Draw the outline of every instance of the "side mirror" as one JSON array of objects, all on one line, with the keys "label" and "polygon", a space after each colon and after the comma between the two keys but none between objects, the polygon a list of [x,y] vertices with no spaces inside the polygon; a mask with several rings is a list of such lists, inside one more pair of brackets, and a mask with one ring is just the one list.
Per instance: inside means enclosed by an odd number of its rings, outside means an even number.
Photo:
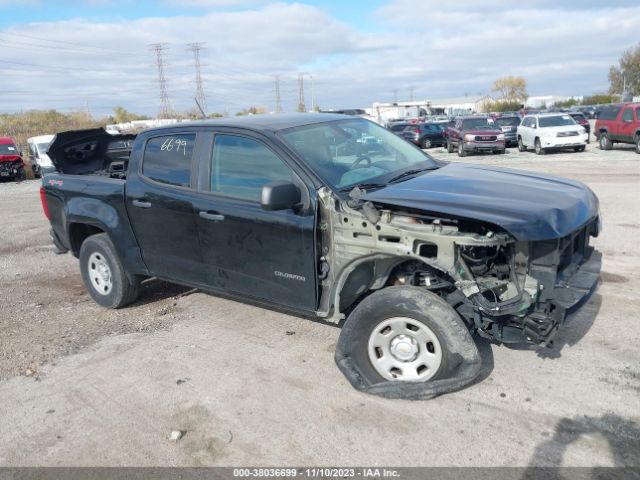
[{"label": "side mirror", "polygon": [[285,210],[297,206],[301,201],[301,193],[298,187],[293,184],[294,183],[283,181],[275,181],[264,185],[262,189],[261,198],[261,206],[264,210],[269,211]]}]

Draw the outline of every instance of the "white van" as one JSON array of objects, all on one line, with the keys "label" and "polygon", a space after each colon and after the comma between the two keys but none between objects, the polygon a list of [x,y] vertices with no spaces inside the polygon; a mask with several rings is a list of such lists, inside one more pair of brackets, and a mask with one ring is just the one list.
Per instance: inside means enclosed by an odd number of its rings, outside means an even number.
[{"label": "white van", "polygon": [[32,137],[27,140],[29,151],[29,157],[33,172],[36,178],[40,178],[43,174],[55,171],[55,168],[47,153],[49,146],[56,135],[42,135],[40,136]]}]

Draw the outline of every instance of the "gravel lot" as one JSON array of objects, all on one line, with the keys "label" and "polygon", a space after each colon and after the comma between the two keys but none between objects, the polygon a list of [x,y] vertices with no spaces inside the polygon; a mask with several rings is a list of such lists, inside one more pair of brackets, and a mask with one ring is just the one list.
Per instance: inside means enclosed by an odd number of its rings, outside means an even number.
[{"label": "gravel lot", "polygon": [[[0,466],[229,465],[505,465],[640,466],[640,313],[640,252],[640,156],[627,147],[604,153],[591,144],[585,153],[557,153],[541,157],[511,149],[506,155],[467,157],[466,162],[526,169],[575,178],[588,184],[600,198],[605,230],[595,243],[604,255],[602,282],[590,301],[571,317],[552,350],[517,349],[481,343],[485,369],[479,382],[466,390],[429,401],[413,402],[376,398],[354,391],[333,364],[333,353],[339,332],[335,327],[252,307],[157,281],[148,281],[137,304],[119,311],[107,311],[94,304],[82,286],[76,259],[68,255],[54,255],[48,236],[48,225],[41,211],[37,181],[0,184],[2,227],[0,234]],[[436,157],[459,161],[458,157],[438,148],[430,151]],[[187,432],[178,443],[167,439],[173,429]]]}]

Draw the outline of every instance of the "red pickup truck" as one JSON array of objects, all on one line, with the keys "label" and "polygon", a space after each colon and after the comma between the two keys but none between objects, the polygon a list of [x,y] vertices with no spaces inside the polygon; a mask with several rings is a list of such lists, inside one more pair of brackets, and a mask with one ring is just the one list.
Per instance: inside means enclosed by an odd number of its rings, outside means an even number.
[{"label": "red pickup truck", "polygon": [[496,126],[491,118],[484,116],[459,117],[455,124],[447,129],[447,151],[452,154],[457,148],[458,156],[465,157],[467,153],[490,152],[501,154],[505,153],[505,136],[500,127]]},{"label": "red pickup truck", "polygon": [[595,125],[595,134],[598,140],[599,146],[602,150],[608,150],[612,149],[614,143],[624,143],[635,144],[635,149],[636,153],[640,153],[640,103],[628,103],[626,104],[610,105],[601,110]]}]

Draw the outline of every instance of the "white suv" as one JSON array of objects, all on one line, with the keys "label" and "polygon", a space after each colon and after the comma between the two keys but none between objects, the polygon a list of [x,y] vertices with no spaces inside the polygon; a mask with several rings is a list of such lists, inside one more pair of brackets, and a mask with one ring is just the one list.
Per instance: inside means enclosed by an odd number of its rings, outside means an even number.
[{"label": "white suv", "polygon": [[567,148],[573,148],[576,152],[585,151],[588,135],[585,129],[577,123],[569,114],[554,113],[552,114],[545,114],[529,115],[525,116],[517,129],[517,135],[519,151],[523,152],[532,146],[535,150],[536,154],[544,154],[547,150]]}]

